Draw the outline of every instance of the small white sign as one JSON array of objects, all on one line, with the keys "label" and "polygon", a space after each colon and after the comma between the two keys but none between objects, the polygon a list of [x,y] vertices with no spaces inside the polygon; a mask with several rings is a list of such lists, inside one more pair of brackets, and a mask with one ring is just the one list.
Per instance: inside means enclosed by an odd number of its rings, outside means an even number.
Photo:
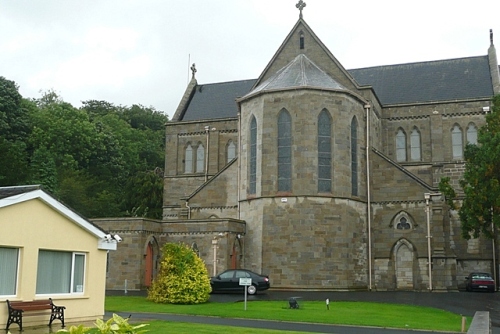
[{"label": "small white sign", "polygon": [[239,281],[239,285],[242,286],[248,286],[252,285],[252,279],[250,278],[240,278]]}]

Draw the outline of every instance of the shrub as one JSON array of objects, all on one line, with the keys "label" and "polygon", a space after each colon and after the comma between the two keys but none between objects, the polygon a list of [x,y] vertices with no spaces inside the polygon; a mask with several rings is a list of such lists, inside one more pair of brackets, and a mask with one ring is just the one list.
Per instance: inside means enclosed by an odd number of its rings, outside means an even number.
[{"label": "shrub", "polygon": [[69,330],[63,329],[58,331],[57,333],[84,334],[117,334],[121,333],[134,334],[140,334],[148,332],[147,330],[139,330],[144,327],[148,324],[132,325],[128,323],[129,318],[123,318],[114,313],[112,318],[105,322],[103,320],[99,319],[96,320],[95,327],[86,327],[82,325],[76,326],[70,326]]},{"label": "shrub", "polygon": [[207,302],[209,298],[211,290],[210,281],[206,267],[202,259],[200,259],[190,247],[184,244],[166,243],[162,250],[162,257],[159,271],[148,292],[148,299],[157,303],[186,304],[197,304]]}]

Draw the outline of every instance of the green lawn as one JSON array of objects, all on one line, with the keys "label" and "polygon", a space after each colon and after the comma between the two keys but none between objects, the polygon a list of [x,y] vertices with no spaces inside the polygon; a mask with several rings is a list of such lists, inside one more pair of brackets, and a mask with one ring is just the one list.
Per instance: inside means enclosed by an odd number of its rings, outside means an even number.
[{"label": "green lawn", "polygon": [[[141,312],[164,313],[215,316],[230,318],[240,318],[319,323],[385,327],[447,331],[453,331],[460,332],[462,316],[434,308],[394,304],[359,302],[331,302],[329,311],[323,301],[302,301],[299,309],[288,309],[288,301],[253,301],[247,303],[247,310],[244,310],[244,302],[230,303],[218,303],[210,302],[198,305],[184,305],[158,304],[148,301],[145,297],[109,296],[106,299],[105,310],[111,312]],[[151,333],[160,333],[161,329],[157,329],[156,325],[161,327],[161,321],[153,321],[150,326]],[[205,333],[221,333],[216,330],[212,331],[208,325],[200,325],[208,331],[201,331]],[[168,328],[171,333],[173,323],[169,323]],[[200,332],[199,328],[192,327],[193,331]],[[194,326],[194,324],[178,324],[184,326]],[[260,330],[256,330],[255,333],[265,333]],[[180,330],[177,332],[185,332],[189,330]],[[466,322],[470,324],[470,317]],[[269,331],[270,334],[276,331]]]}]

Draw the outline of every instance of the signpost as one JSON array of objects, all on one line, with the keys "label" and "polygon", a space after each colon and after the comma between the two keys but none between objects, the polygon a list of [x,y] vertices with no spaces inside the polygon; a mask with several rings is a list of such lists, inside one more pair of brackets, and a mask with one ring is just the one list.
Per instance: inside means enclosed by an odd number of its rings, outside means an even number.
[{"label": "signpost", "polygon": [[244,286],[245,294],[244,301],[244,309],[246,312],[247,308],[247,286],[251,286],[252,284],[252,279],[250,278],[240,278],[239,280],[239,284],[240,286]]}]

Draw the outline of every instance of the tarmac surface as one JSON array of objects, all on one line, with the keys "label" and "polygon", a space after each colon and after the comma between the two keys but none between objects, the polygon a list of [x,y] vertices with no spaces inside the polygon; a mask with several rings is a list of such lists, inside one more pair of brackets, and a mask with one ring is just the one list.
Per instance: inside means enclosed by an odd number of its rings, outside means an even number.
[{"label": "tarmac surface", "polygon": [[[337,301],[359,301],[406,304],[432,307],[449,311],[466,316],[474,316],[476,311],[489,311],[493,327],[492,334],[500,334],[500,293],[474,292],[372,292],[365,291],[353,292],[315,291],[281,291],[269,290],[247,297],[247,301],[272,300],[283,301],[286,306],[290,297],[300,297],[298,300],[301,307],[307,307],[307,301],[324,301],[328,298],[331,305]],[[357,334],[403,334],[416,333],[420,334],[437,333],[430,331],[422,331],[369,327],[359,327],[290,322],[224,318],[214,317],[179,315],[151,313],[125,313],[117,313],[125,318],[131,315],[131,319],[138,320],[158,320],[223,325],[239,327],[235,332],[244,333],[246,328],[259,328],[318,333]],[[229,294],[223,294],[215,293],[210,296],[210,302],[239,303],[243,308],[244,295],[239,293]],[[15,324],[10,328],[11,334],[45,334],[49,332],[46,325],[34,328],[27,328],[21,333]],[[106,295],[144,295],[144,292],[128,291],[126,294],[122,291],[108,291]],[[52,327],[52,334],[61,328],[56,320]],[[105,318],[111,317],[111,313],[106,313]]]}]

